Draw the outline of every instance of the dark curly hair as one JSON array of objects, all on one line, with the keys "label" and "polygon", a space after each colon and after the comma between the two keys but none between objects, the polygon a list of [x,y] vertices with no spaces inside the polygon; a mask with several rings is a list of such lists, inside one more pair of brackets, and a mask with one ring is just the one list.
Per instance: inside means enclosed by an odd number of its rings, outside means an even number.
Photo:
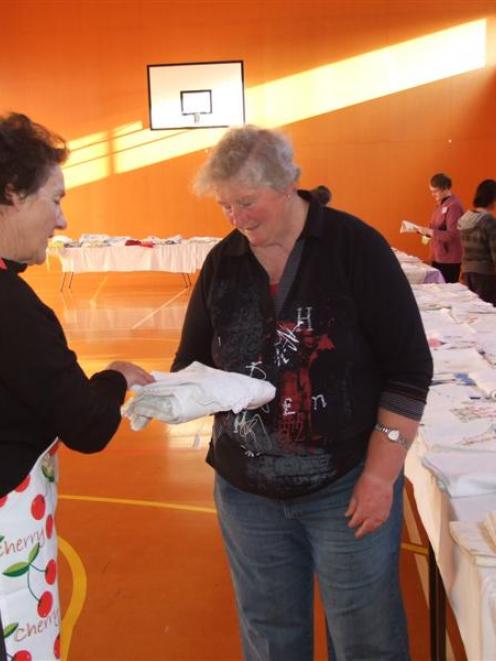
[{"label": "dark curly hair", "polygon": [[69,152],[65,141],[59,136],[51,132],[43,126],[34,122],[24,114],[16,113],[10,113],[0,118],[0,204],[12,205],[11,193],[27,196],[37,191],[47,180],[51,167],[65,162]]}]

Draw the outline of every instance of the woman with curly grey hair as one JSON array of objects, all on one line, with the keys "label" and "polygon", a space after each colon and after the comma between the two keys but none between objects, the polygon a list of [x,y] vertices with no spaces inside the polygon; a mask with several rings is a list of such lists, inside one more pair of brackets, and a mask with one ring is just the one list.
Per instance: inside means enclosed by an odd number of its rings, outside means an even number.
[{"label": "woman with curly grey hair", "polygon": [[234,230],[211,251],[204,265],[189,304],[173,370],[184,368],[193,361],[271,381],[278,391],[273,402],[259,409],[216,414],[207,461],[216,470],[215,495],[219,519],[232,574],[241,627],[244,658],[250,661],[310,661],[313,657],[313,585],[317,577],[328,626],[329,655],[334,659],[409,659],[408,638],[398,579],[398,560],[401,534],[403,462],[420,420],[432,372],[431,358],[411,288],[389,246],[377,231],[351,215],[323,206],[310,192],[296,188],[299,174],[288,139],[279,132],[249,126],[229,130],[209,156],[196,181],[197,192],[213,194]]}]

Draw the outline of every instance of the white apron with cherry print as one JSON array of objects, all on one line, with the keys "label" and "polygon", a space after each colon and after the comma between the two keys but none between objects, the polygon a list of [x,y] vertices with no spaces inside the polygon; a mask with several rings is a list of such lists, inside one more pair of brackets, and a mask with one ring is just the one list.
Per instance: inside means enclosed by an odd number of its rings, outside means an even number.
[{"label": "white apron with cherry print", "polygon": [[57,441],[41,455],[26,479],[7,495],[0,498],[0,610],[8,661],[51,661],[60,657],[60,614],[57,575],[57,542],[54,521],[57,498]]}]

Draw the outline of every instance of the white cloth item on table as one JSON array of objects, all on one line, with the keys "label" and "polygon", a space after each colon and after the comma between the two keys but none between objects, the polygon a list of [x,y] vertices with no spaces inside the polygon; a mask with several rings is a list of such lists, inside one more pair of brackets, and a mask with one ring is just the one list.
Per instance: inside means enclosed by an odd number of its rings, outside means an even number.
[{"label": "white cloth item on table", "polygon": [[393,251],[398,260],[402,263],[421,263],[421,259],[416,256],[406,253],[395,248],[393,248]]},{"label": "white cloth item on table", "polygon": [[169,237],[164,238],[162,241],[164,243],[170,244],[183,242],[183,238],[181,234],[177,234]]},{"label": "white cloth item on table", "polygon": [[421,458],[422,464],[433,473],[437,480],[439,488],[448,492],[451,497],[459,497],[480,495],[492,493],[496,493],[496,453],[490,452],[458,452],[447,451],[443,452],[427,452]]},{"label": "white cloth item on table", "polygon": [[128,236],[113,236],[108,239],[108,244],[111,246],[121,246],[125,245],[127,241],[133,238],[134,237]]},{"label": "white cloth item on table", "polygon": [[434,377],[440,374],[462,372],[467,372],[471,370],[476,370],[488,368],[488,363],[483,358],[474,348],[463,348],[461,349],[452,349],[448,351],[433,351],[434,371]]},{"label": "white cloth item on table", "polygon": [[50,238],[49,244],[56,244],[58,243],[63,244],[73,243],[74,240],[70,237],[61,234],[57,234]]},{"label": "white cloth item on table", "polygon": [[489,536],[483,522],[450,521],[449,525],[450,533],[455,542],[466,551],[469,553],[474,563],[479,566],[491,567],[496,566],[496,547]]},{"label": "white cloth item on table", "polygon": [[484,394],[488,398],[496,400],[496,369],[489,367],[482,370],[469,371],[469,375],[475,382],[477,386]]},{"label": "white cloth item on table", "polygon": [[185,240],[188,242],[195,242],[204,243],[219,242],[221,239],[218,237],[204,236],[194,236],[187,239]]},{"label": "white cloth item on table", "polygon": [[444,308],[437,310],[424,310],[421,314],[423,324],[431,349],[435,349],[440,348],[444,349],[473,347],[476,345],[477,339],[474,329],[468,324],[456,323],[451,316],[450,311]]},{"label": "white cloth item on table", "polygon": [[482,333],[478,332],[477,337],[477,347],[479,351],[483,354],[485,359],[494,367],[496,364],[496,337],[493,330],[492,334],[486,333]]},{"label": "white cloth item on table", "polygon": [[481,398],[481,393],[477,390],[475,386],[462,383],[458,380],[432,385],[429,390],[427,399],[427,403],[422,421],[425,422],[431,419],[438,419],[440,415],[444,415],[445,410],[458,406],[469,404],[476,400]]},{"label": "white cloth item on table", "polygon": [[452,307],[452,315],[455,320],[460,322],[472,320],[476,315],[485,315],[487,314],[491,316],[495,314],[495,308],[490,303],[483,301],[478,297],[475,294],[473,299],[453,302]]},{"label": "white cloth item on table", "polygon": [[431,422],[421,427],[421,436],[425,446],[430,451],[458,451],[466,453],[481,452],[496,452],[496,424],[484,419],[461,422],[451,411],[445,411],[436,422]]},{"label": "white cloth item on table", "polygon": [[496,308],[493,308],[494,312],[493,314],[483,314],[478,316],[474,315],[472,319],[468,322],[475,332],[483,335],[483,336],[487,335],[490,337],[494,337],[495,332],[496,328]]},{"label": "white cloth item on table", "polygon": [[[468,305],[472,302],[480,299],[466,287],[460,283],[432,283],[434,284],[415,285],[411,285],[418,305],[421,310],[446,308],[453,308],[453,306],[459,306]],[[468,312],[464,312],[464,317],[461,319],[457,319],[453,316],[456,321],[464,321],[466,317],[470,316]]]},{"label": "white cloth item on table", "polygon": [[227,372],[206,366],[198,362],[194,362],[186,368],[174,373],[152,372],[157,381],[146,386],[136,387],[137,394],[122,407],[122,414],[130,419],[132,430],[142,429],[152,417],[172,424],[180,423],[223,411],[232,410],[236,414],[245,409],[256,409],[272,400],[275,395],[275,388],[270,382],[233,372]]}]

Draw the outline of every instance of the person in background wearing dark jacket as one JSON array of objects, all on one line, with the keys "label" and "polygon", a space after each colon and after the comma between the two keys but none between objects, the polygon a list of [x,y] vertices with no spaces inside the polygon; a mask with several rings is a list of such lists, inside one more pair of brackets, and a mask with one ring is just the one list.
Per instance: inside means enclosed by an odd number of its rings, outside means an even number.
[{"label": "person in background wearing dark jacket", "polygon": [[268,380],[278,388],[274,401],[257,410],[216,414],[207,461],[216,471],[215,495],[219,519],[230,564],[241,627],[244,658],[249,661],[311,661],[313,657],[313,587],[316,574],[327,619],[329,654],[334,660],[357,659],[405,660],[409,658],[407,628],[398,579],[402,516],[403,463],[421,417],[432,373],[431,357],[412,290],[388,244],[376,230],[351,215],[321,205],[308,191],[297,190],[298,171],[288,140],[278,132],[248,126],[228,131],[209,157],[196,182],[198,192],[213,194],[234,230],[209,253],[191,297],[173,370],[183,368],[196,360],[214,367]]},{"label": "person in background wearing dark jacket", "polygon": [[420,233],[431,238],[430,247],[432,266],[438,269],[442,274],[446,282],[453,283],[459,281],[462,252],[461,241],[457,223],[464,211],[462,203],[451,191],[452,183],[451,178],[442,172],[431,176],[429,189],[437,204],[432,214],[429,227],[421,228]]},{"label": "person in background wearing dark jacket", "polygon": [[310,194],[318,200],[320,204],[324,206],[328,205],[332,199],[332,193],[328,187],[324,185],[318,185],[318,186],[310,190]]},{"label": "person in background wearing dark jacket", "polygon": [[[24,115],[13,113],[0,119],[0,389],[0,658],[53,660],[60,656],[57,546],[54,522],[57,476],[57,438],[72,449],[87,453],[101,451],[117,430],[120,420],[120,407],[129,386],[149,383],[154,379],[139,366],[125,362],[115,362],[88,380],[78,363],[76,356],[68,347],[62,328],[53,311],[44,304],[20,275],[28,265],[44,263],[48,239],[55,230],[67,227],[60,203],[65,193],[61,165],[68,155],[64,141]],[[25,634],[34,630],[36,635]]]},{"label": "person in background wearing dark jacket", "polygon": [[462,261],[462,281],[483,300],[496,306],[496,219],[494,214],[496,206],[496,180],[488,179],[483,181],[478,185],[473,202],[473,209],[466,212],[458,221],[463,250]]}]

